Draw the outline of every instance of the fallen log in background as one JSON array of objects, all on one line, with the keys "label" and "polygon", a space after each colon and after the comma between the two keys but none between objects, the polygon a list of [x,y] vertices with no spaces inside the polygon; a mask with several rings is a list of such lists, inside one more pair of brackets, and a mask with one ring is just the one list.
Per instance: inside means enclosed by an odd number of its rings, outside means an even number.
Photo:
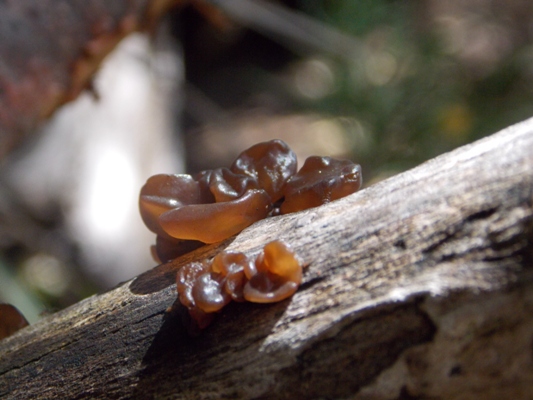
[{"label": "fallen log in background", "polygon": [[[205,247],[170,263],[159,266],[105,294],[94,296],[48,317],[0,342],[0,396],[11,398],[341,398],[375,399],[420,398],[471,399],[529,398],[533,390],[533,128],[533,118],[473,144],[461,148],[327,206],[260,221],[225,243]],[[230,304],[200,336],[189,338],[178,314],[165,312],[175,301],[174,270],[194,258],[210,257],[224,247],[252,254],[271,239],[286,239],[309,264],[303,284],[293,298],[274,305]]]}]

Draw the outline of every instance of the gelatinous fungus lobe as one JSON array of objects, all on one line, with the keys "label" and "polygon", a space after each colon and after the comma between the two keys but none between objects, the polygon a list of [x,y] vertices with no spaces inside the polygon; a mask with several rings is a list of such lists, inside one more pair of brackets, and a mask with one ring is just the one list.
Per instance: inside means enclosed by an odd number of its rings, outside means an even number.
[{"label": "gelatinous fungus lobe", "polygon": [[285,198],[281,206],[281,213],[285,214],[319,206],[337,199],[344,197],[357,191],[361,187],[362,181],[361,166],[348,160],[338,160],[328,157],[311,156],[307,158],[301,169],[288,182],[284,191]]},{"label": "gelatinous fungus lobe", "polygon": [[248,190],[243,196],[234,200],[208,204],[195,204],[180,207],[167,211],[159,216],[159,223],[165,233],[175,238],[181,239],[198,240],[205,243],[214,243],[223,240],[236,234],[253,223],[266,217],[270,211],[272,206],[269,196],[263,190]]},{"label": "gelatinous fungus lobe", "polygon": [[208,170],[198,173],[195,177],[203,188],[209,191],[214,196],[214,202],[223,202],[237,199],[244,195],[247,190],[254,189],[260,189],[254,180],[250,177],[232,172],[229,168],[222,167],[212,170]]},{"label": "gelatinous fungus lobe", "polygon": [[181,207],[185,205],[209,203],[215,200],[211,195],[201,188],[200,184],[189,175],[181,174],[158,174],[149,178],[141,190],[139,200],[139,207],[142,219],[146,226],[153,232],[164,237],[169,237],[159,224],[159,217],[167,211]]},{"label": "gelatinous fungus lobe", "polygon": [[[149,179],[142,189],[139,202],[142,218],[148,228],[167,241],[159,241],[166,245],[174,239],[195,240],[205,243],[218,242],[236,234],[253,223],[266,217],[272,209],[273,203],[281,198],[287,181],[297,170],[297,161],[294,152],[282,141],[274,140],[255,145],[239,155],[230,168],[221,168],[201,172],[194,177],[187,175],[157,175]],[[157,243],[155,252],[159,257],[177,254],[168,251],[168,246],[163,249]]]},{"label": "gelatinous fungus lobe", "polygon": [[295,174],[297,170],[297,159],[295,153],[291,150],[287,144],[280,140],[272,140],[272,141],[260,143],[253,146],[241,153],[233,163],[230,168],[234,173],[250,177],[257,182],[258,187],[266,191],[271,198],[272,202],[278,201],[283,195],[283,190],[289,178]]},{"label": "gelatinous fungus lobe", "polygon": [[196,324],[199,329],[204,329],[210,324],[213,318],[213,315],[200,309],[197,305],[194,296],[195,288],[198,278],[208,272],[209,265],[205,262],[193,262],[184,266],[178,271],[176,279],[179,302],[188,309],[189,314]]},{"label": "gelatinous fungus lobe", "polygon": [[181,268],[177,274],[177,290],[181,304],[187,307],[192,318],[201,328],[210,322],[211,316],[206,315],[220,310],[231,301],[244,301],[243,290],[245,279],[244,269],[251,262],[245,254],[237,252],[224,252],[218,254],[210,264],[206,262],[193,262]]},{"label": "gelatinous fungus lobe", "polygon": [[288,245],[280,241],[274,241],[269,243],[264,247],[263,252],[258,255],[254,264],[244,270],[248,281],[244,287],[243,295],[246,300],[259,303],[267,303],[281,301],[291,296],[295,293],[302,281],[302,264],[296,255]]},{"label": "gelatinous fungus lobe", "polygon": [[203,262],[193,262],[181,268],[177,274],[177,290],[180,303],[187,308],[190,316],[199,329],[205,328],[212,320],[214,313],[218,312],[231,301],[248,301],[262,303],[267,303],[281,301],[293,295],[301,283],[302,277],[302,264],[298,258],[289,246],[280,241],[275,241],[267,244],[255,260],[239,252],[224,251],[215,256],[211,263]]},{"label": "gelatinous fungus lobe", "polygon": [[27,321],[19,310],[10,304],[6,304],[2,303],[0,306],[0,340],[11,335],[17,331],[28,325]]},{"label": "gelatinous fungus lobe", "polygon": [[148,180],[141,190],[139,205],[143,220],[149,229],[157,234],[156,244],[152,249],[155,260],[168,261],[196,248],[203,243],[215,243],[231,237],[257,221],[278,212],[279,204],[282,215],[318,206],[340,198],[359,190],[362,180],[360,166],[346,160],[336,160],[329,157],[310,156],[298,173],[296,155],[285,143],[278,139],[257,144],[242,152],[229,168],[220,168],[200,172],[194,176],[186,175],[155,175]]},{"label": "gelatinous fungus lobe", "polygon": [[200,275],[208,271],[208,264],[205,261],[201,262],[193,262],[186,265],[178,270],[176,280],[180,303],[189,308],[195,306],[195,302],[192,293],[195,282]]},{"label": "gelatinous fungus lobe", "polygon": [[243,293],[244,286],[246,282],[245,269],[250,267],[253,262],[243,253],[240,252],[224,251],[214,257],[211,266],[213,272],[223,275],[225,279],[223,287],[224,292],[230,296],[232,300],[241,302],[245,300]]}]

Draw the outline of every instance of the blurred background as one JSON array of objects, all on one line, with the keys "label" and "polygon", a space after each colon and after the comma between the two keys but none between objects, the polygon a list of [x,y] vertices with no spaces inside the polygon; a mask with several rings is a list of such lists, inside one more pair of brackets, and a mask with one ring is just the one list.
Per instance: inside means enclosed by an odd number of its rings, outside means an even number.
[{"label": "blurred background", "polygon": [[351,159],[362,165],[365,187],[410,168],[433,157],[533,116],[533,3],[529,0],[371,0],[303,1],[215,0],[192,2],[171,12],[153,33],[129,35],[105,61],[94,81],[94,88],[57,112],[35,140],[11,156],[0,172],[0,301],[13,303],[32,323],[42,315],[65,307],[89,295],[106,290],[156,265],[148,250],[155,237],[143,226],[137,210],[138,191],[147,178],[156,173],[189,173],[230,164],[241,151],[258,142],[280,137],[296,151],[301,165],[307,156],[317,154]]}]

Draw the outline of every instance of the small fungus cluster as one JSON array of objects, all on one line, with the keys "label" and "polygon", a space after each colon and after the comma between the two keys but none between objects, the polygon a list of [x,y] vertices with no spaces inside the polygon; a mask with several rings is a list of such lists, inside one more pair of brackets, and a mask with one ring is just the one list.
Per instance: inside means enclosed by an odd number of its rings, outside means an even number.
[{"label": "small fungus cluster", "polygon": [[360,166],[350,161],[317,156],[309,157],[298,173],[296,154],[280,139],[254,145],[240,154],[231,166],[201,172],[193,176],[184,174],[173,175],[161,174],[150,177],[141,190],[139,203],[142,218],[147,227],[158,236],[153,251],[155,259],[163,262],[167,261],[207,243],[219,242],[234,235],[259,220],[276,213],[286,214],[321,205],[345,196],[359,190],[362,180]]},{"label": "small fungus cluster", "polygon": [[199,329],[203,329],[209,325],[216,313],[233,300],[239,302],[247,301],[259,303],[269,303],[283,300],[293,295],[301,283],[302,277],[302,263],[288,245],[280,241],[273,241],[264,246],[263,251],[253,260],[241,252],[224,251],[215,256],[210,264],[205,261],[188,263],[177,272],[177,287],[180,303],[186,307],[193,321]]},{"label": "small fungus cluster", "polygon": [[[298,172],[296,154],[280,139],[254,145],[240,154],[230,167],[204,171],[194,175],[157,175],[150,177],[140,192],[140,213],[147,227],[156,234],[156,245],[152,248],[154,257],[159,261],[168,261],[207,243],[215,243],[231,237],[255,222],[271,215],[292,213],[321,205],[348,195],[358,190],[362,182],[360,166],[350,161],[316,156],[309,157]],[[247,301],[261,303],[277,302],[292,296],[300,285],[302,278],[302,263],[287,245],[279,241],[274,241],[267,244],[255,259],[251,259],[243,253],[224,251],[215,256],[210,263],[206,260],[190,263],[182,267],[177,274],[177,287],[180,303],[186,307],[196,327],[202,329],[209,325],[215,313],[232,301]]]}]

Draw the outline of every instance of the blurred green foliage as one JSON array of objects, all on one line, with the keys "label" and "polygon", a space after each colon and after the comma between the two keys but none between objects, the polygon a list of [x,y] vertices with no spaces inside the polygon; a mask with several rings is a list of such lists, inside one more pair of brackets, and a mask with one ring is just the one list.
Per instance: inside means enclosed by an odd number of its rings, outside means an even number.
[{"label": "blurred green foliage", "polygon": [[306,105],[326,114],[349,117],[357,122],[345,125],[347,134],[354,136],[353,158],[362,164],[366,179],[387,176],[414,166],[432,157],[532,116],[533,112],[533,41],[526,25],[533,23],[533,7],[524,4],[482,1],[470,6],[460,2],[413,1],[363,0],[345,1],[300,1],[299,5],[303,11],[331,26],[362,41],[367,52],[361,57],[351,60],[350,55],[332,58],[326,55],[335,72],[335,91]]}]

